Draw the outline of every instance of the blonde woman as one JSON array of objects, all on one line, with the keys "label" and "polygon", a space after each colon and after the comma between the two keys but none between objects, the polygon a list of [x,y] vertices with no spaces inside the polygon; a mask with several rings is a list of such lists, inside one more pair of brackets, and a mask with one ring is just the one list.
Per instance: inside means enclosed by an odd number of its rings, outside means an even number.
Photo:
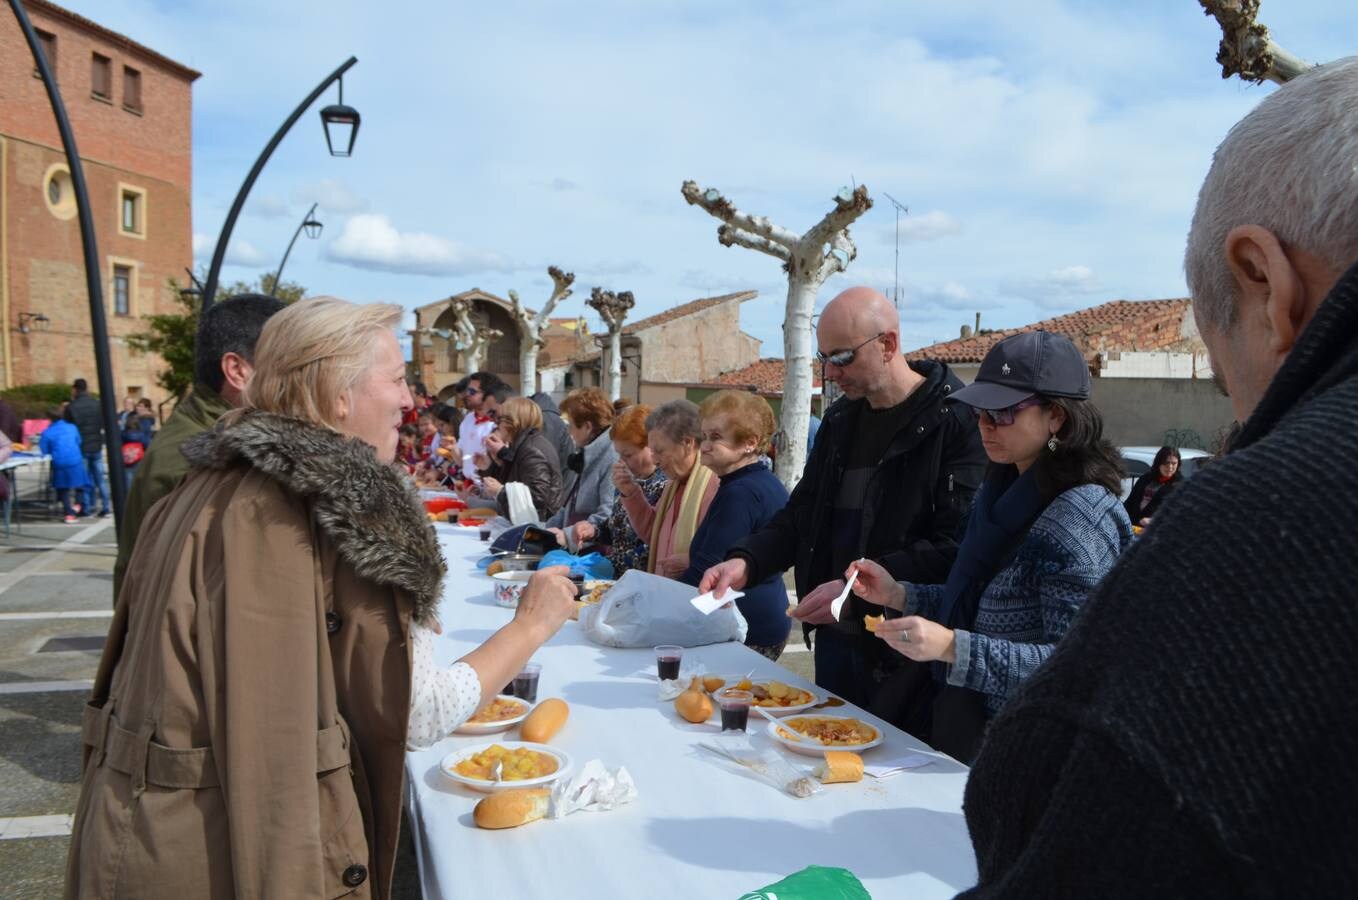
[{"label": "blonde woman", "polygon": [[534,577],[512,621],[448,670],[433,667],[431,644],[444,567],[434,535],[408,482],[392,465],[402,416],[412,405],[396,335],[401,308],[324,299],[297,303],[271,317],[260,338],[242,408],[183,446],[190,473],[145,519],[125,579],[84,725],[85,762],[71,845],[66,890],[68,897],[388,896],[401,812],[405,747],[439,740],[491,698],[570,614],[573,590],[559,570]]},{"label": "blonde woman", "polygon": [[524,484],[529,490],[538,521],[545,521],[559,509],[561,498],[561,474],[557,465],[556,450],[544,433],[544,421],[541,410],[531,399],[514,397],[499,405],[497,413],[497,429],[485,438],[487,467],[484,473],[481,495],[494,501],[501,515],[510,518],[508,494],[503,485],[513,482]]}]

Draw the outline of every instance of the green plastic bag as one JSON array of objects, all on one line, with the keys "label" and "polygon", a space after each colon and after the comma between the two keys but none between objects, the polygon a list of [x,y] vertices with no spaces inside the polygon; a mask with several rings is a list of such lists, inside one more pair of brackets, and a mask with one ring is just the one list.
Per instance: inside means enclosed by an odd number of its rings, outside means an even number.
[{"label": "green plastic bag", "polygon": [[858,879],[847,869],[812,865],[768,886],[742,895],[741,900],[871,900],[871,896]]}]

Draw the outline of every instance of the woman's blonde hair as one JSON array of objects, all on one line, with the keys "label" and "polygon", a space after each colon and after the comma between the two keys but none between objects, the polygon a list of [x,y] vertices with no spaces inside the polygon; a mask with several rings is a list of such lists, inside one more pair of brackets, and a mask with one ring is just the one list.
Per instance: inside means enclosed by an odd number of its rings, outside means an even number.
[{"label": "woman's blonde hair", "polygon": [[525,397],[514,397],[507,400],[498,407],[497,420],[499,427],[504,431],[507,438],[511,441],[529,428],[543,429],[544,425],[542,413],[537,404]]},{"label": "woman's blonde hair", "polygon": [[266,322],[254,351],[254,371],[244,390],[243,406],[314,423],[339,430],[338,411],[340,398],[363,378],[374,358],[376,333],[396,329],[405,311],[394,304],[358,304],[330,297],[296,302],[273,316]]},{"label": "woman's blonde hair", "polygon": [[722,390],[705,398],[699,409],[700,419],[707,419],[720,415],[727,416],[733,439],[739,443],[753,440],[756,453],[767,453],[770,439],[776,428],[775,418],[768,402],[757,395],[746,391]]}]

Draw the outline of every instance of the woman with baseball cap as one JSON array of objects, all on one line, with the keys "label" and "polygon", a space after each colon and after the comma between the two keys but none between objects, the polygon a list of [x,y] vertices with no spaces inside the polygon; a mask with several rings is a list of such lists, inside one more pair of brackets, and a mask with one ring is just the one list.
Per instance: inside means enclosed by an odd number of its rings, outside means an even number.
[{"label": "woman with baseball cap", "polygon": [[921,737],[966,763],[974,757],[986,722],[1052,652],[1086,598],[1131,540],[1131,524],[1119,500],[1121,468],[1115,449],[1102,438],[1102,416],[1089,400],[1091,380],[1084,356],[1067,337],[1043,331],[1018,333],[999,342],[987,353],[974,382],[951,397],[973,407],[990,464],[984,484],[976,496],[959,552],[945,584],[898,583],[878,564],[863,560],[850,567],[847,577],[857,570],[855,593],[887,608],[887,619],[876,625],[877,637],[910,659],[930,663],[934,689],[912,693],[923,707],[905,717],[929,732]]}]

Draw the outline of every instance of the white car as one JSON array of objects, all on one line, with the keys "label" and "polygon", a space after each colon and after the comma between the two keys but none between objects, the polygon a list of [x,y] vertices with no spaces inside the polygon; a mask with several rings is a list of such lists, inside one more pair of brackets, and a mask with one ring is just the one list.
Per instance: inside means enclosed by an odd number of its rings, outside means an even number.
[{"label": "white car", "polygon": [[[1126,501],[1137,478],[1149,471],[1160,448],[1151,446],[1128,446],[1118,448],[1122,461],[1124,473],[1121,500]],[[1193,477],[1201,466],[1211,459],[1211,454],[1201,450],[1182,447],[1179,451],[1181,460],[1180,472],[1185,479]]]}]

